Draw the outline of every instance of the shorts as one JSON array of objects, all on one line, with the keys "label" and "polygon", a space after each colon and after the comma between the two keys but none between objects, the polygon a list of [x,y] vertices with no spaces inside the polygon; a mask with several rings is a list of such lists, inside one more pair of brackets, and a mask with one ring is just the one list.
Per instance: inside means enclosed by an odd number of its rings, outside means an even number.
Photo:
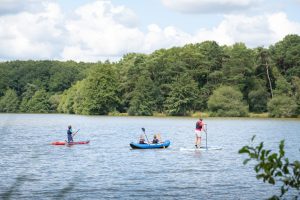
[{"label": "shorts", "polygon": [[200,138],[199,137],[201,138],[201,133],[203,133],[199,130],[195,130],[195,133],[196,137]]},{"label": "shorts", "polygon": [[68,143],[73,142],[73,138],[71,134],[68,134]]}]

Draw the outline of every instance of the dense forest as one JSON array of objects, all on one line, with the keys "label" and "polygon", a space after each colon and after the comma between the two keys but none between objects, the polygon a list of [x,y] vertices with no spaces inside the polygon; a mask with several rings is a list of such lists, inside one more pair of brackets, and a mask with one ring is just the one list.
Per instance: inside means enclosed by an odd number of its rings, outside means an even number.
[{"label": "dense forest", "polygon": [[161,49],[149,54],[130,53],[123,56],[121,60],[117,62],[79,63],[71,61],[9,61],[0,63],[0,112],[49,113],[70,113],[92,115],[100,115],[124,113],[131,115],[152,115],[158,113],[175,116],[189,115],[195,112],[205,112],[212,116],[227,116],[238,117],[249,116],[249,113],[267,113],[271,117],[300,117],[300,35],[289,35],[269,48],[259,47],[251,49],[242,43],[237,43],[231,46],[221,46],[213,41],[207,41],[195,44],[188,44],[182,47],[175,47],[168,49]]}]

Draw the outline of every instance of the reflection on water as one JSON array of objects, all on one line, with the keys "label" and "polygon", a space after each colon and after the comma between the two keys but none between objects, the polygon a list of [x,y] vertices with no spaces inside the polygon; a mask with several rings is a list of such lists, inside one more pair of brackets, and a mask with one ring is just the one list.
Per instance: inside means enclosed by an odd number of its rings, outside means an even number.
[{"label": "reflection on water", "polygon": [[[280,140],[285,139],[287,155],[293,160],[300,159],[299,149],[300,139],[299,135],[300,121],[294,120],[242,119],[205,119],[208,126],[208,146],[222,147],[222,150],[214,151],[180,151],[180,148],[193,148],[194,136],[193,130],[196,119],[188,118],[121,117],[85,116],[47,114],[49,115],[29,114],[0,114],[0,138],[1,142],[0,161],[0,198],[7,199],[90,199],[109,198],[132,199],[246,199],[266,198],[279,191],[268,185],[257,181],[251,165],[242,166],[243,156],[236,153],[244,145],[248,144],[252,135],[257,134],[257,141],[265,141],[267,148],[277,149]],[[166,149],[144,150],[130,150],[129,142],[138,140],[138,136],[142,133],[141,128],[145,126],[149,139],[156,133],[160,133],[163,138],[171,140],[171,146]],[[89,145],[78,145],[70,147],[49,145],[51,141],[65,140],[67,125],[72,124],[75,130],[80,129],[74,140],[92,140]]]}]

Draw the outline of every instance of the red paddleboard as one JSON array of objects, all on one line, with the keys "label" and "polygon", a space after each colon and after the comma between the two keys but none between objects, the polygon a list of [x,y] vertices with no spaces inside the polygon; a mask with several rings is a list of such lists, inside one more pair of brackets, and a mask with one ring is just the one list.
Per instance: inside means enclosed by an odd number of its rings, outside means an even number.
[{"label": "red paddleboard", "polygon": [[57,141],[50,143],[53,145],[70,145],[85,144],[89,144],[90,141],[85,141],[71,142],[69,143],[65,141]]}]

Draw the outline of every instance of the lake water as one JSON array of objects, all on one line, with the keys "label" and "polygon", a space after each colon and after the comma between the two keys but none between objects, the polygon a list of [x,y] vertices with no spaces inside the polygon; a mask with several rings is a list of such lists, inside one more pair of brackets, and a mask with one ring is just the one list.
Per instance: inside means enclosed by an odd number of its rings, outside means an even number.
[{"label": "lake water", "polygon": [[[0,114],[0,198],[23,199],[264,199],[279,193],[277,189],[256,179],[252,164],[244,166],[242,162],[245,157],[237,153],[242,146],[249,144],[251,138],[255,133],[257,142],[264,141],[268,148],[277,149],[280,140],[285,139],[287,156],[292,160],[300,159],[300,120],[252,119],[237,119],[209,118],[204,120],[208,125],[208,146],[222,147],[222,150],[200,151],[181,151],[180,148],[194,148],[194,127],[197,119],[191,118],[119,117],[42,114]],[[169,149],[147,150],[130,150],[129,142],[138,140],[142,126],[146,129],[147,136],[152,139],[154,133],[160,133],[163,139],[170,139],[171,143]],[[71,147],[49,145],[53,141],[64,141],[66,137],[66,128],[71,123],[74,130],[81,129],[73,140],[92,140],[89,145],[76,145]]]}]

